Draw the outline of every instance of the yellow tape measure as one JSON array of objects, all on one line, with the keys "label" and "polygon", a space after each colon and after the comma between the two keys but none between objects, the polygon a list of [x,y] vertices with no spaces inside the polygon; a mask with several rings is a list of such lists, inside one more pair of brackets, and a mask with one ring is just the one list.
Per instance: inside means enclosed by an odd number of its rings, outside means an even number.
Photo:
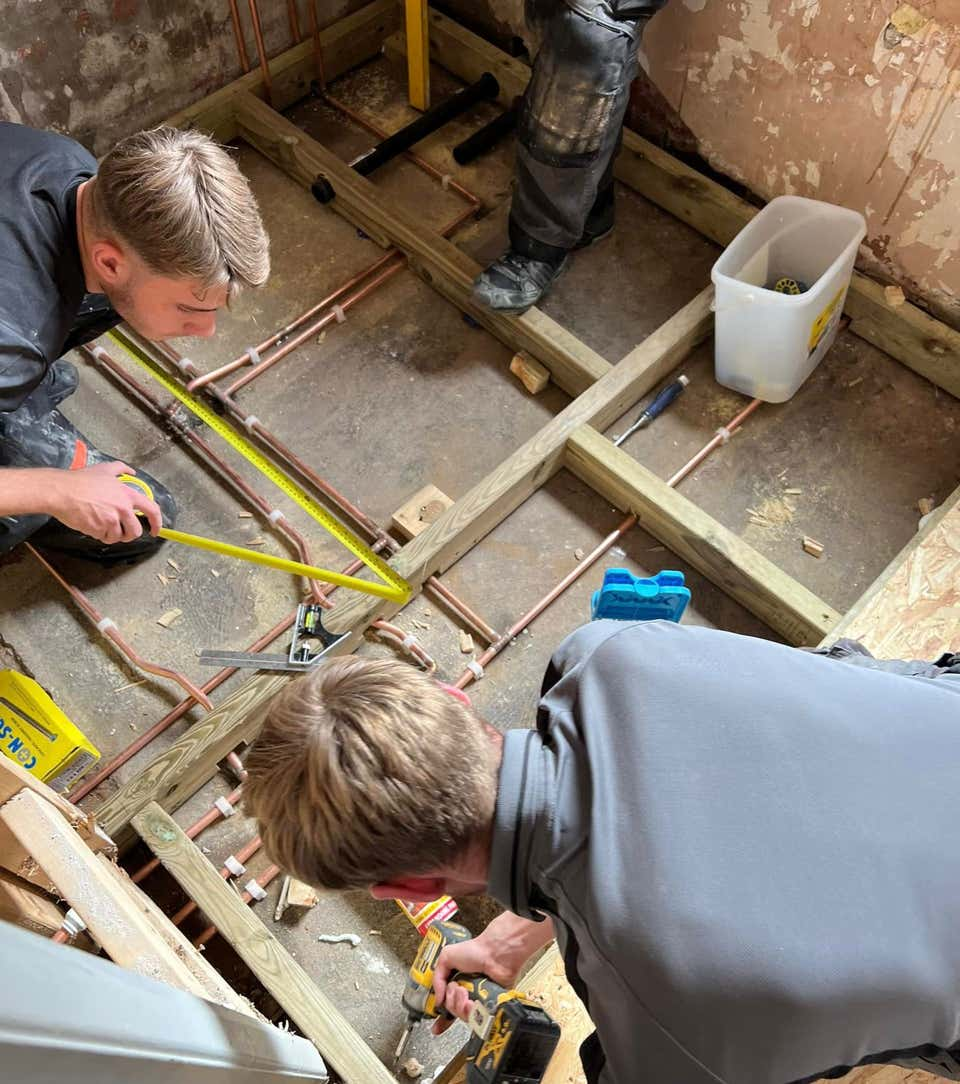
[{"label": "yellow tape measure", "polygon": [[[188,393],[153,359],[112,330],[109,337],[182,404],[237,451],[384,582],[378,583],[254,551],[230,544],[165,528],[161,529],[160,536],[170,540],[235,557],[265,566],[279,569],[352,589],[402,604],[408,601],[412,593],[409,584],[363,542],[300,487],[279,470],[245,438],[211,409]],[[144,488],[142,480],[127,476],[128,480]]]}]

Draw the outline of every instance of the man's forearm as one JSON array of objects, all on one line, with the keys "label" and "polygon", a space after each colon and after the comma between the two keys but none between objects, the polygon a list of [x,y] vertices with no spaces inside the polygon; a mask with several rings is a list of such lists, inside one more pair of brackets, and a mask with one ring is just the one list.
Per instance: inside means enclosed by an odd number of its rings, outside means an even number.
[{"label": "man's forearm", "polygon": [[52,514],[52,494],[57,480],[56,476],[62,473],[54,468],[5,468],[0,471],[0,516],[11,516],[31,514]]}]

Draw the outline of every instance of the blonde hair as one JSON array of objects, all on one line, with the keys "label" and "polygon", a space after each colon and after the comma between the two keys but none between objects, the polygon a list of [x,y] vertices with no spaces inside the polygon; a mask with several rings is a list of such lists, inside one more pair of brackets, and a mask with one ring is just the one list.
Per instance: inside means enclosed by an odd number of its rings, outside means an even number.
[{"label": "blonde hair", "polygon": [[357,888],[430,872],[450,862],[489,832],[497,791],[498,756],[479,716],[426,675],[397,660],[350,657],[334,659],[288,685],[271,703],[264,727],[246,759],[245,808],[258,822],[264,846],[275,862],[305,882],[333,889]]},{"label": "blonde hair", "polygon": [[93,218],[98,229],[130,245],[151,270],[164,276],[198,278],[205,288],[225,286],[231,299],[242,286],[263,286],[269,275],[269,244],[254,197],[243,174],[224,148],[200,132],[161,127],[126,137],[102,160],[92,187]]}]

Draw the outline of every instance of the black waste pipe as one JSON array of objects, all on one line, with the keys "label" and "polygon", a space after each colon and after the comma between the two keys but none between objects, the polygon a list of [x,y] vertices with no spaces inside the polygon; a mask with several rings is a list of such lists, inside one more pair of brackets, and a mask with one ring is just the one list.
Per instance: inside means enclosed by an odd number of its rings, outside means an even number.
[{"label": "black waste pipe", "polygon": [[496,100],[500,91],[498,81],[491,73],[485,72],[476,82],[458,91],[449,98],[432,107],[411,123],[383,140],[369,152],[352,162],[352,168],[362,175],[367,176],[448,122],[482,101]]},{"label": "black waste pipe", "polygon": [[493,148],[501,139],[514,130],[518,121],[520,99],[518,97],[510,108],[473,133],[452,149],[453,159],[462,166],[468,164],[484,153]]}]

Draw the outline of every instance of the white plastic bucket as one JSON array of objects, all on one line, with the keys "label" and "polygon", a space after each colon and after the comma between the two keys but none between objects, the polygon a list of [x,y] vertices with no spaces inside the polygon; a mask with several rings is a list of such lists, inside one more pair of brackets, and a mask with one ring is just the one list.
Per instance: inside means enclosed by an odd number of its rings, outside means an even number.
[{"label": "white plastic bucket", "polygon": [[[771,201],[736,237],[713,266],[712,277],[716,290],[715,366],[717,382],[738,392],[770,402],[783,402],[794,395],[835,341],[860,242],[866,234],[866,221],[861,213],[823,202],[794,196],[780,196]],[[805,287],[805,292],[794,294],[776,292],[772,287],[780,279],[791,279]]]}]

